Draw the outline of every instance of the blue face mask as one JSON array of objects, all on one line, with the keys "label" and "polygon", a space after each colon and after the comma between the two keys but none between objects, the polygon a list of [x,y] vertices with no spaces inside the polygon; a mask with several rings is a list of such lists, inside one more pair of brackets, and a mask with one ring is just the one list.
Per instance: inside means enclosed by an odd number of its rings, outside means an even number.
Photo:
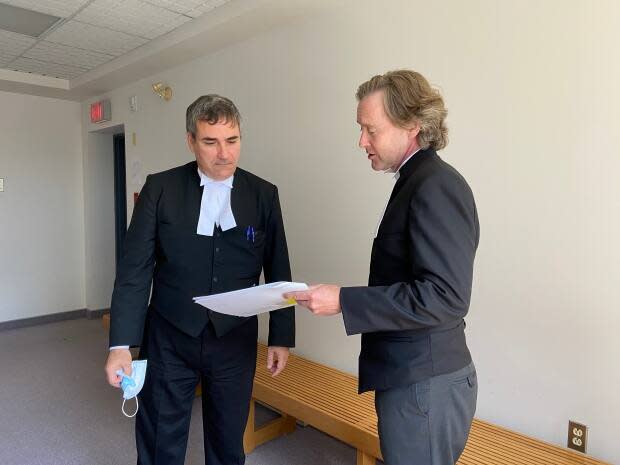
[{"label": "blue face mask", "polygon": [[[122,376],[121,387],[123,394],[123,398],[122,411],[124,415],[130,418],[135,416],[138,411],[138,401],[137,396],[144,384],[147,365],[147,360],[136,360],[132,362],[132,372],[131,376],[126,376],[122,370],[118,370],[115,374]],[[133,398],[136,398],[136,409],[134,413],[130,415],[125,412],[124,407],[126,401]]]}]

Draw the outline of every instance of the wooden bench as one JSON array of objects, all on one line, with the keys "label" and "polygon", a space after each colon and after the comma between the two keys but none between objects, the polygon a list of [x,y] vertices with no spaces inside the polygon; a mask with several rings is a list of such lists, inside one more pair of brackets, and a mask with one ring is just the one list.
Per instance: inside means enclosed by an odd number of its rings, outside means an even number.
[{"label": "wooden bench", "polygon": [[[294,431],[297,419],[354,447],[357,451],[357,465],[372,465],[376,463],[375,459],[381,459],[377,429],[377,420],[374,408],[374,393],[357,394],[357,377],[291,354],[286,370],[274,379],[265,368],[267,349],[259,343],[256,374],[248,424],[244,438],[244,446],[247,454],[266,441]],[[475,419],[468,442],[458,464],[463,465],[609,465],[580,453],[564,448],[554,446],[481,420]],[[254,423],[254,407],[256,401],[282,412],[283,416],[256,429]]]}]

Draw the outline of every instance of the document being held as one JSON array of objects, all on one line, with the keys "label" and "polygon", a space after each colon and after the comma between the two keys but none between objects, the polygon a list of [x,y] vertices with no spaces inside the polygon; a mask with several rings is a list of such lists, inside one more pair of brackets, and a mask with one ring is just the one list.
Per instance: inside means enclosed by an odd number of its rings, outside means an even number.
[{"label": "document being held", "polygon": [[216,312],[229,315],[247,317],[295,305],[295,300],[287,300],[282,297],[285,292],[307,290],[308,286],[304,283],[288,282],[276,282],[267,284],[229,292],[199,297],[194,297],[194,302]]}]

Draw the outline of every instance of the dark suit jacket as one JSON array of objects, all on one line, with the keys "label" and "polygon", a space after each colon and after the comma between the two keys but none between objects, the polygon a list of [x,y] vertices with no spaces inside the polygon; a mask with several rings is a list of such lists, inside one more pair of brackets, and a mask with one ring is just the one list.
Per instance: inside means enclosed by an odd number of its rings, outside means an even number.
[{"label": "dark suit jacket", "polygon": [[368,287],[342,288],[340,300],[347,335],[362,333],[362,346],[359,361],[360,391],[385,389],[412,384],[436,375],[458,370],[472,361],[465,341],[463,317],[467,314],[470,300],[474,258],[479,238],[479,226],[473,195],[467,183],[455,169],[441,160],[433,149],[417,152],[401,169],[372,248]]},{"label": "dark suit jacket", "polygon": [[[287,246],[277,190],[276,186],[240,168],[236,168],[231,195],[231,206],[237,226],[227,231],[216,228],[213,237],[198,235],[197,230],[202,194],[196,162],[148,176],[140,195],[125,239],[123,256],[118,264],[111,309],[110,345],[139,345],[142,339],[150,292],[152,287],[150,307],[182,331],[193,336],[198,336],[210,319],[219,337],[248,319],[212,312],[193,302],[193,297],[231,291],[256,285],[263,270],[266,282],[291,281],[291,276]],[[270,312],[269,345],[290,347],[294,346],[294,307]],[[254,241],[247,239],[246,230],[250,226],[256,229]]]}]

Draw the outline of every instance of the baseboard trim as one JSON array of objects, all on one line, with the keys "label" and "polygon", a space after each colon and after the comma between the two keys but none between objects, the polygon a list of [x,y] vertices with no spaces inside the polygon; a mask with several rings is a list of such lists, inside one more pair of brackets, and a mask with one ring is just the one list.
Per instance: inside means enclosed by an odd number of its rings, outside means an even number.
[{"label": "baseboard trim", "polygon": [[105,314],[109,314],[110,309],[108,308],[105,308],[101,309],[86,309],[86,318],[90,320],[97,319],[101,319]]},{"label": "baseboard trim", "polygon": [[12,320],[4,322],[0,322],[0,331],[15,329],[46,324],[82,318],[93,319],[101,318],[105,314],[109,312],[109,309],[101,309],[93,310],[84,308],[76,310],[68,311],[45,315],[21,319]]}]

